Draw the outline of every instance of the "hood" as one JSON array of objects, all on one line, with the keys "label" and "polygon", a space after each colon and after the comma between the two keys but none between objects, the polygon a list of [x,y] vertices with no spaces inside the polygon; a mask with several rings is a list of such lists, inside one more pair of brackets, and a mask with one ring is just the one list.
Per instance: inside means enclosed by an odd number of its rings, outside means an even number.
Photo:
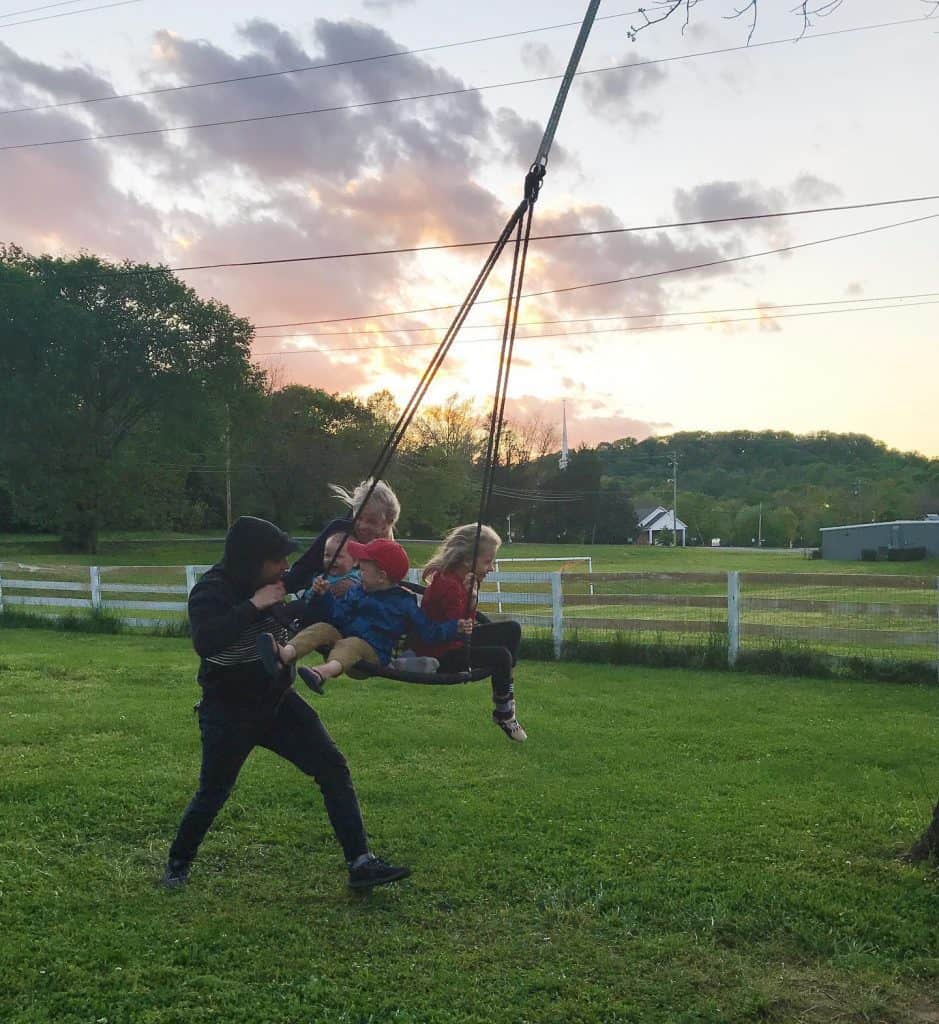
[{"label": "hood", "polygon": [[241,516],[233,523],[226,536],[224,554],[221,565],[230,577],[245,587],[254,587],[259,581],[261,567],[264,561],[279,559],[296,550],[298,546],[285,532],[269,521],[249,516]]}]

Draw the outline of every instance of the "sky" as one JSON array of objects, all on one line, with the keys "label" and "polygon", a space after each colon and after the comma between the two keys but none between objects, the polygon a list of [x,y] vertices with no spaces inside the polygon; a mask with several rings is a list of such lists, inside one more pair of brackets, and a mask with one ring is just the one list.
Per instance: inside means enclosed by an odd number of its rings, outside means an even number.
[{"label": "sky", "polygon": [[[101,1],[6,0],[0,7],[0,111],[429,48],[425,52],[225,85],[0,115],[0,239],[34,252],[78,253],[187,266],[493,239],[516,203],[557,90],[556,80],[478,89],[562,72],[578,27],[586,0],[445,3],[441,0],[226,0],[141,0],[74,14]],[[939,200],[859,210],[538,242],[531,247],[525,291],[544,291],[736,258],[723,265],[525,300],[510,387],[509,418],[539,414],[556,423],[565,400],[572,444],[695,430],[837,431],[869,434],[893,447],[939,457],[938,375]],[[629,36],[637,4],[604,0],[560,124],[534,221],[535,234],[640,226],[935,195],[939,144],[930,116],[939,52],[939,12],[921,0],[846,0],[793,43],[802,26],[788,3],[762,2],[750,45],[748,17],[732,18],[733,0],[699,0],[686,27],[677,17]],[[258,326],[253,355],[279,384],[298,383],[364,396],[384,388],[406,401],[452,312],[411,312],[461,301],[486,251],[467,249],[180,273],[200,295],[217,298]],[[500,265],[440,373],[427,401],[455,394],[484,403],[493,392],[507,270]],[[14,149],[6,146],[350,105],[341,111],[99,141]],[[388,104],[374,101],[471,87],[460,95]],[[756,258],[738,257],[846,234],[853,237]],[[267,326],[333,319],[314,326]]]}]

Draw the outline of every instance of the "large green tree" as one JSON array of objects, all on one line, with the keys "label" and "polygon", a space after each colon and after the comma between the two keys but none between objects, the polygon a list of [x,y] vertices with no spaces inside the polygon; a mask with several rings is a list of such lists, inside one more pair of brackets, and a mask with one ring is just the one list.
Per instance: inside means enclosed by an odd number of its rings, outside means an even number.
[{"label": "large green tree", "polygon": [[[260,377],[249,361],[252,326],[216,301],[203,300],[165,268],[125,263],[114,265],[88,254],[73,258],[34,257],[15,247],[0,247],[0,474],[6,478],[16,516],[61,531],[68,546],[94,552],[100,529],[114,519],[114,508],[151,502],[158,478],[176,465],[172,459],[188,437],[212,435],[220,409],[259,387]],[[122,457],[135,445],[138,453],[131,461]]]}]

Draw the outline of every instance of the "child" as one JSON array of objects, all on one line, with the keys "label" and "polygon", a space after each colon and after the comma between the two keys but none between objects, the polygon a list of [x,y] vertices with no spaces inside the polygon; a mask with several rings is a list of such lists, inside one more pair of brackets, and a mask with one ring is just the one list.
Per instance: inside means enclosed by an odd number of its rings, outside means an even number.
[{"label": "child", "polygon": [[[482,526],[476,564],[472,565],[477,525],[469,524],[452,529],[424,569],[424,579],[432,579],[422,599],[422,610],[431,620],[438,621],[462,617],[469,611],[475,618],[475,592],[491,569],[501,542],[499,535],[490,527]],[[515,742],[524,742],[528,736],[517,720],[512,671],[516,664],[521,635],[520,623],[511,621],[475,625],[470,653],[472,667],[492,668],[493,721]],[[459,671],[466,668],[466,655],[460,642],[454,641],[433,645],[417,637],[412,645],[417,653],[439,658],[441,672]]]},{"label": "child", "polygon": [[[349,551],[350,534],[342,532],[330,534],[325,543],[324,550],[324,576],[334,596],[339,598],[362,579],[354,558]],[[308,595],[312,601],[314,593],[309,590]]]},{"label": "child", "polygon": [[406,576],[409,566],[408,557],[402,546],[388,539],[376,539],[367,544],[349,540],[346,545],[351,557],[359,562],[361,581],[338,601],[330,592],[327,578],[320,576],[312,584],[315,595],[310,603],[307,617],[317,617],[319,621],[297,633],[289,643],[280,647],[272,633],[262,633],[258,641],[258,653],[269,674],[276,675],[281,669],[323,645],[330,648],[325,664],[317,670],[304,667],[299,673],[310,687],[321,692],[322,681],[349,672],[360,660],[379,665],[389,665],[395,643],[407,631],[431,644],[454,641],[458,635],[472,633],[474,623],[471,619],[455,617],[447,621],[433,622],[421,612],[413,595],[397,585]]}]

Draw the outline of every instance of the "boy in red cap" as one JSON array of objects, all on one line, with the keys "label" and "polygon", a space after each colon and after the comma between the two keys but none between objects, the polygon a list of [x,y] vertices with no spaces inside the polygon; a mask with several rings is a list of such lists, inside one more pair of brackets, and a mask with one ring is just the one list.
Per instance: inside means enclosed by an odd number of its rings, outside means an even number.
[{"label": "boy in red cap", "polygon": [[329,647],[326,663],[318,669],[302,668],[300,674],[311,688],[321,691],[323,680],[348,673],[360,660],[386,666],[392,658],[394,647],[403,634],[417,636],[429,644],[443,643],[472,632],[473,619],[432,622],[421,611],[413,594],[398,585],[409,570],[408,556],[403,547],[392,540],[376,539],[364,545],[350,539],[344,547],[359,564],[362,579],[339,600],[330,592],[328,580],[321,576],[314,581],[305,618],[314,622],[296,634],[290,642],[281,647],[271,632],[260,634],[258,652],[269,674],[276,675],[282,668],[321,647]]}]

